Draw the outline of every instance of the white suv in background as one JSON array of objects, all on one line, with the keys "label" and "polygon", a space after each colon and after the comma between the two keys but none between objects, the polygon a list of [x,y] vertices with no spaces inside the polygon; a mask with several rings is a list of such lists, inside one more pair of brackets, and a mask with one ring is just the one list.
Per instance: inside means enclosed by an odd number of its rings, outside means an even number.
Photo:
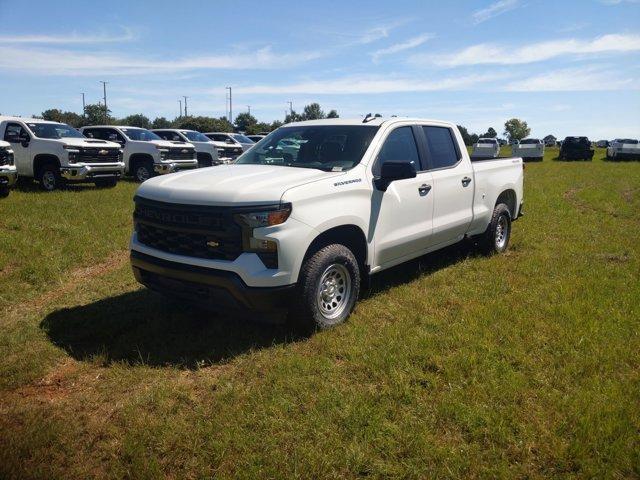
[{"label": "white suv in background", "polygon": [[606,159],[615,161],[622,160],[640,160],[640,143],[635,139],[616,139],[611,142],[606,151]]},{"label": "white suv in background", "polygon": [[197,154],[198,166],[201,168],[221,164],[216,146],[210,139],[203,134],[194,130],[182,129],[154,129],[152,131],[165,140],[171,141],[188,142],[194,145]]},{"label": "white suv in background", "polygon": [[123,171],[122,151],[119,144],[104,140],[94,140],[85,138],[78,130],[66,124],[39,119],[15,117],[0,117],[0,139],[10,143],[13,151],[18,174],[38,181],[42,189],[49,191],[59,188],[63,182],[75,183],[90,182],[100,186],[115,186]]},{"label": "white suv in background", "polygon": [[190,143],[166,141],[147,129],[136,127],[106,125],[90,126],[81,128],[81,132],[88,137],[116,142],[123,148],[125,172],[141,182],[146,180],[156,174],[165,174],[187,169],[197,168],[198,164],[195,147]]},{"label": "white suv in background", "polygon": [[215,145],[218,150],[218,154],[223,163],[231,163],[244,152],[242,145],[227,133],[217,132],[207,132],[209,133],[204,133]]}]

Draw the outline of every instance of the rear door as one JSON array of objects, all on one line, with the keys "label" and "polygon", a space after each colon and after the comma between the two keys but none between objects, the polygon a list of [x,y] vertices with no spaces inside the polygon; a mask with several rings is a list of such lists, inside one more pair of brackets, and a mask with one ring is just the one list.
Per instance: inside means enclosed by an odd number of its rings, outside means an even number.
[{"label": "rear door", "polygon": [[387,161],[412,163],[418,175],[414,178],[393,181],[384,193],[374,188],[372,198],[369,238],[375,238],[376,265],[382,266],[397,263],[403,259],[415,256],[428,247],[432,229],[433,197],[431,193],[432,176],[424,169],[416,137],[420,133],[417,127],[407,125],[397,127],[388,133],[372,167],[373,177],[379,177],[382,164]]},{"label": "rear door", "polygon": [[455,134],[451,128],[444,126],[424,125],[421,130],[429,168],[432,178],[433,190],[433,232],[430,239],[430,246],[452,243],[462,239],[467,231],[473,216],[473,199],[474,195],[473,172],[471,163],[459,149]]}]

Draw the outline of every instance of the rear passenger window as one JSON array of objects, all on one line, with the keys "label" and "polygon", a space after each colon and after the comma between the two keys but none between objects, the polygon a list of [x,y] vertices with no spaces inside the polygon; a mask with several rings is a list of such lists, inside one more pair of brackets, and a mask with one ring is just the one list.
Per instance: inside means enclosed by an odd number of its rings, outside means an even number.
[{"label": "rear passenger window", "polygon": [[415,139],[411,127],[410,126],[400,127],[392,131],[386,139],[379,153],[375,164],[372,171],[375,176],[379,176],[382,164],[387,161],[411,163],[415,167],[416,171],[420,171],[419,157]]},{"label": "rear passenger window", "polygon": [[460,157],[451,131],[448,127],[422,126],[426,137],[430,161],[432,169],[451,167],[458,163]]}]

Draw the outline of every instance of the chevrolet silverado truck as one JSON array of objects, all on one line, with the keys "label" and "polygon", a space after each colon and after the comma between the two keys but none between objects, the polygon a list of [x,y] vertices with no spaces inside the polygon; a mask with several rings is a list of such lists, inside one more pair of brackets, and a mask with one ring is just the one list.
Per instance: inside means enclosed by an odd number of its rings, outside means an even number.
[{"label": "chevrolet silverado truck", "polygon": [[108,187],[115,186],[123,171],[122,151],[117,143],[101,140],[86,139],[78,130],[66,124],[38,119],[15,117],[0,117],[0,138],[11,144],[18,175],[28,178],[34,178],[45,192],[55,190],[65,183],[93,183],[97,186]]},{"label": "chevrolet silverado truck", "polygon": [[500,150],[500,145],[497,139],[493,138],[479,138],[476,144],[473,145],[472,150],[471,157],[475,159],[498,158]]},{"label": "chevrolet silverado truck", "polygon": [[607,160],[615,161],[624,160],[640,160],[640,145],[637,139],[614,139],[607,148],[606,155]]},{"label": "chevrolet silverado truck", "polygon": [[580,160],[591,161],[595,152],[591,147],[591,143],[587,137],[579,137],[571,136],[565,138],[562,142],[559,153],[558,160]]},{"label": "chevrolet silverado truck", "polygon": [[123,150],[125,173],[142,183],[153,176],[171,173],[181,170],[197,168],[198,162],[194,146],[190,143],[164,140],[154,133],[146,129],[137,127],[103,125],[105,126],[87,126],[80,129],[83,134],[90,138],[107,140],[118,143]]},{"label": "chevrolet silverado truck", "polygon": [[244,152],[242,145],[227,133],[219,132],[207,132],[209,133],[204,133],[214,144],[217,148],[219,157],[222,161],[222,163],[232,163]]},{"label": "chevrolet silverado truck", "polygon": [[512,156],[521,157],[525,161],[543,161],[545,147],[542,140],[533,138],[525,138],[518,143],[512,145]]},{"label": "chevrolet silverado truck", "polygon": [[0,199],[8,196],[10,192],[10,187],[16,182],[17,176],[17,172],[14,163],[14,154],[10,143],[4,141],[0,141]]},{"label": "chevrolet silverado truck", "polygon": [[[139,186],[134,198],[134,230],[130,243],[131,262],[136,279],[151,289],[171,297],[219,309],[236,308],[263,311],[282,310],[297,326],[311,330],[326,328],[345,321],[354,307],[365,277],[471,237],[488,253],[503,253],[508,247],[513,222],[523,213],[523,162],[519,157],[471,162],[456,124],[434,120],[369,118],[352,120],[331,119],[291,123],[276,130],[231,164],[151,179]],[[277,148],[283,139],[295,139],[301,147],[292,153]]]},{"label": "chevrolet silverado truck", "polygon": [[213,142],[203,134],[194,130],[182,129],[154,129],[152,131],[165,140],[172,141],[187,142],[192,144],[195,148],[198,162],[198,167],[203,168],[221,164],[218,155],[218,150]]}]

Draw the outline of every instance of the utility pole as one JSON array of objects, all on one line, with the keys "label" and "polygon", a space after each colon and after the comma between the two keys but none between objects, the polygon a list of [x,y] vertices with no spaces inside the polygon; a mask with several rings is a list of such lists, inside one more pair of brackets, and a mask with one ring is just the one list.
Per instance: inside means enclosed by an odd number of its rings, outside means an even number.
[{"label": "utility pole", "polygon": [[81,93],[82,97],[83,113],[82,115],[84,119],[86,116],[86,110],[85,97],[85,93],[83,92]]},{"label": "utility pole", "polygon": [[248,114],[251,115],[251,106],[249,105],[247,105],[248,109]]},{"label": "utility pole", "polygon": [[106,86],[108,82],[104,81],[100,81],[103,85],[103,90],[104,110],[104,122],[106,125],[107,121],[108,109],[107,105]]},{"label": "utility pole", "polygon": [[181,118],[182,116],[182,100],[180,99],[178,100],[179,104],[179,117],[177,118]]},{"label": "utility pole", "polygon": [[183,96],[184,100],[184,114],[186,118],[188,115],[187,105],[187,101],[188,97],[187,96]]},{"label": "utility pole", "polygon": [[229,92],[229,122],[232,123],[233,123],[232,104],[232,87],[226,87],[226,88]]},{"label": "utility pole", "polygon": [[288,101],[287,103],[289,104],[289,114],[291,115],[293,114],[292,101]]}]

